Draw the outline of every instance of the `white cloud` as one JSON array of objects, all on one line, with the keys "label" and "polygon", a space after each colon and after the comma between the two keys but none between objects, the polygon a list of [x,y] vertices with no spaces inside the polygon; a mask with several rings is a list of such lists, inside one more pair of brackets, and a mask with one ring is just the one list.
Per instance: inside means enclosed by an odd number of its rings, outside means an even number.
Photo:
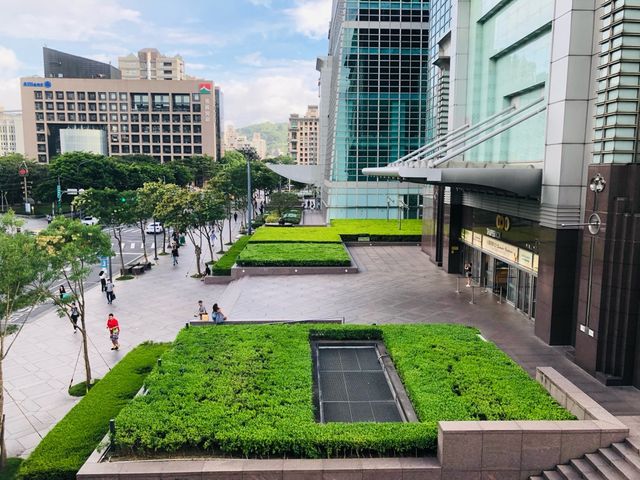
[{"label": "white cloud", "polygon": [[236,58],[237,62],[241,64],[256,67],[260,67],[264,65],[264,59],[261,52],[253,52],[246,55]]},{"label": "white cloud", "polygon": [[20,92],[18,71],[22,65],[18,59],[14,51],[10,49],[0,45],[0,105],[6,110],[16,110],[20,109]]},{"label": "white cloud", "polygon": [[291,60],[286,67],[268,67],[255,70],[253,74],[240,77],[236,77],[217,82],[221,86],[224,96],[225,122],[240,127],[265,121],[281,122],[286,121],[291,113],[304,113],[308,104],[318,104],[318,95],[317,84],[318,78],[314,62]]},{"label": "white cloud", "polygon": [[13,38],[39,39],[73,41],[86,40],[107,36],[115,36],[106,30],[113,25],[123,22],[140,23],[140,12],[124,7],[116,0],[30,0],[25,2],[3,2],[3,17],[4,21],[0,22],[0,35]]},{"label": "white cloud", "polygon": [[285,14],[289,16],[296,31],[308,37],[316,39],[326,38],[329,30],[331,15],[332,0],[299,0],[296,6],[290,9],[286,9]]}]

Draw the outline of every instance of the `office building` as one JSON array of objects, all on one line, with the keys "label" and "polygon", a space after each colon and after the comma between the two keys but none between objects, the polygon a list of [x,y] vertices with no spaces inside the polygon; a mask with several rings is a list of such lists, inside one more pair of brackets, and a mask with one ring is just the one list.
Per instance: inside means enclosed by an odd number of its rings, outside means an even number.
[{"label": "office building", "polygon": [[[213,82],[202,80],[165,81],[159,80],[117,80],[26,77],[21,79],[21,94],[26,155],[41,162],[48,162],[73,144],[89,145],[97,149],[106,137],[106,155],[146,154],[150,155],[163,162],[194,155],[205,155],[216,156],[216,108]],[[98,130],[101,134],[92,134],[82,130]]]},{"label": "office building", "polygon": [[[385,218],[391,206],[396,215],[413,218],[420,215],[421,187],[384,178],[373,178],[362,174],[362,168],[383,167],[423,145],[426,139],[426,112],[428,96],[428,34],[429,2],[417,0],[398,2],[347,0],[334,0],[329,37],[329,55],[320,61],[321,75],[321,104],[328,103],[328,117],[327,148],[328,162],[323,196],[327,207],[327,218]],[[327,90],[322,85],[328,81],[331,85]],[[331,75],[326,74],[323,70],[331,70]]]},{"label": "office building", "polygon": [[25,154],[22,118],[21,113],[15,112],[6,112],[0,107],[0,156],[16,153]]},{"label": "office building", "polygon": [[66,53],[46,47],[43,47],[44,76],[48,78],[58,78],[117,79],[121,79],[121,72],[112,65],[82,57]]},{"label": "office building", "polygon": [[319,115],[318,106],[314,105],[309,105],[306,113],[302,118],[297,114],[291,114],[289,119],[288,136],[288,154],[298,165],[317,165],[319,150],[318,135]]},{"label": "office building", "polygon": [[185,62],[179,54],[172,57],[162,55],[156,48],[146,48],[141,50],[136,54],[131,54],[118,58],[118,64],[122,74],[122,78],[128,80],[144,79],[149,80],[183,80],[187,79],[185,72]]},{"label": "office building", "polygon": [[[429,111],[432,141],[388,167],[367,169],[365,173],[433,186],[433,198],[425,202],[425,231],[423,248],[447,273],[460,274],[465,263],[471,263],[474,284],[493,293],[534,321],[535,334],[548,344],[567,346],[576,363],[605,383],[640,386],[640,270],[637,263],[640,256],[640,163],[638,159],[638,111],[640,83],[636,50],[631,47],[640,7],[637,3],[603,0],[592,2],[527,1],[440,0],[432,3],[433,56],[430,60],[434,90],[448,90]],[[446,129],[441,121],[446,112]]]},{"label": "office building", "polygon": [[251,140],[245,135],[240,134],[233,126],[230,125],[225,128],[225,150],[233,150],[254,149],[261,160],[267,157],[267,147],[266,140],[262,138],[261,134],[257,132],[253,133]]}]

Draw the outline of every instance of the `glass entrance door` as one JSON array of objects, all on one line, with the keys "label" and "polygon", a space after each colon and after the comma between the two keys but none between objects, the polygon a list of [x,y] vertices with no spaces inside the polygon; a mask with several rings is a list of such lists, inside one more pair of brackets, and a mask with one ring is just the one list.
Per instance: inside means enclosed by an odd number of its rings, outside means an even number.
[{"label": "glass entrance door", "polygon": [[513,266],[509,266],[508,272],[507,285],[507,292],[506,299],[508,303],[515,305],[517,297],[517,293],[518,289],[517,287],[518,283],[518,269]]},{"label": "glass entrance door", "polygon": [[531,281],[532,277],[529,273],[522,271],[518,271],[519,280],[517,308],[527,315],[530,315],[530,309]]},{"label": "glass entrance door", "polygon": [[493,292],[499,295],[505,295],[508,291],[509,265],[506,263],[496,259],[494,264],[493,287]]}]

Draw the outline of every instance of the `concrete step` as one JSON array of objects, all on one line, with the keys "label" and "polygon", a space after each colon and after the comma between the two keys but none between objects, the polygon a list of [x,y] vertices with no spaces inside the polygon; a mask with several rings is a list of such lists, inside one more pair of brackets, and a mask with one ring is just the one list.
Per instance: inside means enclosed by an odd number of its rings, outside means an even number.
[{"label": "concrete step", "polygon": [[612,448],[603,448],[598,451],[615,470],[624,478],[628,480],[632,480],[640,478],[640,472],[633,465],[628,462],[624,456],[620,455],[617,451]]},{"label": "concrete step", "polygon": [[629,445],[636,453],[640,454],[640,436],[629,436],[625,441],[625,443]]},{"label": "concrete step", "polygon": [[544,471],[542,475],[543,479],[548,480],[564,480],[560,473],[556,472],[558,471],[552,470],[554,471]]},{"label": "concrete step", "polygon": [[540,476],[531,476],[530,475],[529,480],[544,480],[544,477]]},{"label": "concrete step", "polygon": [[640,454],[632,447],[626,442],[622,443],[615,443],[610,447],[623,457],[636,471],[639,478],[640,478]]},{"label": "concrete step", "polygon": [[620,474],[612,467],[604,456],[599,453],[592,454],[586,454],[585,457],[586,459],[596,471],[600,473],[605,479],[610,480],[625,480],[625,477]]},{"label": "concrete step", "polygon": [[558,465],[556,469],[561,475],[563,479],[568,480],[583,480],[582,475],[575,469],[570,465]]},{"label": "concrete step", "polygon": [[581,476],[581,478],[592,480],[605,480],[603,476],[595,470],[587,460],[580,458],[582,459],[571,459],[570,464]]}]

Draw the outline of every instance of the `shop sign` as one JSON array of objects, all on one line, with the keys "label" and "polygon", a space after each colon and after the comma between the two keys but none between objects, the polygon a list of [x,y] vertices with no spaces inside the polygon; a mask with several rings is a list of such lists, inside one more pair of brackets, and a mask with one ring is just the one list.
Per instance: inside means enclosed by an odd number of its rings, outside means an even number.
[{"label": "shop sign", "polygon": [[518,259],[518,247],[513,246],[503,242],[485,236],[483,244],[483,247],[486,252],[506,259],[512,262],[517,263]]},{"label": "shop sign", "polygon": [[523,249],[519,249],[518,263],[519,265],[532,270],[534,265],[533,260],[534,255],[533,253]]},{"label": "shop sign", "polygon": [[25,87],[42,88],[51,88],[52,86],[52,82],[48,80],[42,82],[24,81],[22,85]]},{"label": "shop sign", "polygon": [[496,217],[496,227],[498,230],[509,231],[511,227],[511,220],[509,216],[503,215],[498,214]]},{"label": "shop sign", "polygon": [[499,239],[501,238],[501,234],[495,230],[488,228],[487,229],[487,236],[497,239]]},{"label": "shop sign", "polygon": [[472,231],[464,229],[462,229],[462,240],[469,244],[473,244],[473,235]]},{"label": "shop sign", "polygon": [[538,271],[539,255],[535,254],[534,253],[533,260],[533,270],[537,273]]},{"label": "shop sign", "polygon": [[483,244],[483,235],[479,233],[473,232],[473,245],[478,247],[481,248],[482,248]]}]

